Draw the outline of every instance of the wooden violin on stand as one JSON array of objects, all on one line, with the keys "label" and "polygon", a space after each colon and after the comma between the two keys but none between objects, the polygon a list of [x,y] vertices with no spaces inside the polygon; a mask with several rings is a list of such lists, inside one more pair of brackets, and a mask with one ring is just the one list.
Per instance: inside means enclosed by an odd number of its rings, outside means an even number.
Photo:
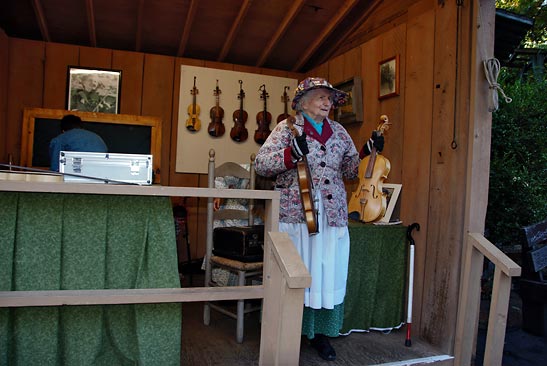
[{"label": "wooden violin on stand", "polygon": [[216,81],[216,89],[214,90],[214,94],[216,102],[216,105],[211,108],[210,113],[211,121],[208,126],[208,132],[210,136],[216,137],[220,137],[224,135],[225,131],[225,127],[222,121],[224,114],[224,110],[219,105],[219,97],[221,93],[218,84],[218,78]]},{"label": "wooden violin on stand", "polygon": [[196,87],[196,78],[194,75],[194,84],[192,89],[190,92],[193,98],[192,104],[189,105],[187,110],[189,117],[186,121],[186,128],[190,131],[195,132],[201,130],[201,122],[198,117],[200,113],[200,106],[196,102],[196,95],[200,92]]},{"label": "wooden violin on stand", "polygon": [[286,119],[290,116],[288,112],[288,107],[289,97],[287,93],[287,89],[291,88],[289,86],[285,86],[284,89],[283,95],[281,97],[282,101],[284,104],[284,113],[280,114],[277,118],[277,123],[278,123]]},{"label": "wooden violin on stand", "polygon": [[[352,193],[348,206],[348,210],[349,214],[356,212],[359,214],[359,220],[365,222],[372,222],[380,220],[385,215],[387,203],[386,199],[387,195],[383,190],[383,183],[390,171],[390,163],[388,159],[379,154],[373,145],[370,155],[364,158],[359,165],[359,184],[357,190]],[[390,124],[386,115],[380,117],[381,122],[374,132],[378,135],[382,135],[389,127]]]},{"label": "wooden violin on stand", "polygon": [[[301,160],[297,162],[297,174],[302,207],[309,235],[313,235],[319,233],[318,214],[314,201],[313,192],[313,181],[309,167],[306,155],[304,155]],[[292,133],[295,138],[300,135],[298,131],[294,126],[295,118],[294,116],[289,116],[287,120],[287,124]]]},{"label": "wooden violin on stand", "polygon": [[263,111],[259,112],[256,117],[258,126],[257,130],[255,130],[254,137],[255,142],[261,145],[264,143],[271,132],[269,128],[270,123],[272,118],[271,113],[267,111],[267,99],[269,96],[266,90],[265,83],[258,90],[262,92],[260,97],[264,102]]},{"label": "wooden violin on stand", "polygon": [[243,108],[243,100],[245,97],[245,93],[242,88],[242,80],[239,80],[240,87],[240,91],[238,95],[238,99],[240,100],[240,106],[238,110],[234,111],[233,116],[234,125],[230,132],[230,136],[233,141],[239,142],[243,142],[247,140],[248,136],[248,132],[245,124],[248,118],[248,114]]}]

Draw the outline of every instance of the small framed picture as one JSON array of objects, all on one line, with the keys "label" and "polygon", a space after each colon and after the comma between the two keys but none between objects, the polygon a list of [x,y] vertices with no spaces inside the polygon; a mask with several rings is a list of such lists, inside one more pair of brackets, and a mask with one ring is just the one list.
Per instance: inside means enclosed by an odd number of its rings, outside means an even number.
[{"label": "small framed picture", "polygon": [[[384,217],[379,222],[385,223],[389,223],[391,220],[401,192],[402,184],[397,184],[385,183],[382,185],[383,191],[387,193],[386,200],[386,211]],[[396,217],[395,219],[397,220],[400,218]]]},{"label": "small framed picture", "polygon": [[347,93],[348,97],[346,103],[338,108],[334,109],[334,119],[342,124],[360,123],[363,122],[363,112],[362,81],[360,77],[356,76],[351,79],[336,85],[334,87]]},{"label": "small framed picture", "polygon": [[386,59],[380,62],[379,65],[378,98],[382,99],[394,96],[399,95],[399,55]]},{"label": "small framed picture", "polygon": [[119,99],[120,101],[121,71],[115,70],[95,69],[69,66],[67,78],[67,110],[118,114],[120,110]]}]

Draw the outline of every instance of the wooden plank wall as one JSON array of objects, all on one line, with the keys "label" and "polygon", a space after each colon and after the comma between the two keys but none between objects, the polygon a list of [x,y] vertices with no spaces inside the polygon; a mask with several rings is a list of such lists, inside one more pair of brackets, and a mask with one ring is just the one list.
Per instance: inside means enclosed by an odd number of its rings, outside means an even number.
[{"label": "wooden plank wall", "polygon": [[6,151],[7,135],[7,126],[6,128],[7,120],[6,112],[7,104],[7,96],[8,88],[7,90],[8,70],[8,50],[9,40],[4,31],[0,28],[0,161],[8,160]]},{"label": "wooden plank wall", "polygon": [[[120,113],[125,114],[154,116],[162,118],[162,145],[161,184],[176,186],[203,187],[207,186],[207,177],[196,174],[175,173],[180,73],[181,64],[301,79],[301,74],[268,69],[141,53],[26,40],[8,37],[2,32],[0,36],[0,45],[4,44],[0,58],[0,80],[4,85],[0,90],[0,107],[0,142],[0,161],[8,162],[8,155],[13,156],[13,163],[20,164],[22,117],[24,108],[45,108],[64,109],[66,105],[67,66],[113,69],[122,71],[120,101]],[[205,233],[204,229],[206,202],[199,202],[196,197],[185,202],[190,211],[189,226],[192,258],[202,258],[205,251]],[[231,121],[225,120],[226,127],[231,126]],[[248,127],[254,131],[255,127],[251,122]]]},{"label": "wooden plank wall", "polygon": [[[413,305],[413,332],[446,352],[452,352],[459,291],[461,256],[463,244],[468,135],[468,97],[469,73],[463,69],[471,50],[468,40],[471,29],[469,20],[471,16],[469,3],[461,7],[459,18],[456,1],[409,1],[381,3],[375,12],[349,39],[347,43],[360,44],[309,72],[327,78],[334,84],[359,75],[363,80],[364,123],[346,126],[358,148],[369,138],[371,131],[376,128],[381,114],[386,114],[393,124],[386,134],[386,143],[383,155],[390,160],[392,167],[386,182],[402,183],[401,218],[405,224],[419,223],[422,230],[413,234],[416,244],[414,300]],[[378,62],[394,55],[400,55],[400,96],[378,100]],[[347,185],[350,192],[356,187],[356,183]],[[459,52],[455,51],[458,38]]]}]

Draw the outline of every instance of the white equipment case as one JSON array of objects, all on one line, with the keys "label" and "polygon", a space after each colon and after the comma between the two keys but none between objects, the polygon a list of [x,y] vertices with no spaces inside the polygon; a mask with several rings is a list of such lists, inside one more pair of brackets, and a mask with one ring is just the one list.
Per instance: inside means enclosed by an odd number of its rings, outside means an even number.
[{"label": "white equipment case", "polygon": [[126,184],[151,185],[153,181],[152,170],[152,155],[112,153],[80,152],[66,151],[60,151],[59,164],[60,172],[64,174],[64,182],[81,183],[103,183]]}]

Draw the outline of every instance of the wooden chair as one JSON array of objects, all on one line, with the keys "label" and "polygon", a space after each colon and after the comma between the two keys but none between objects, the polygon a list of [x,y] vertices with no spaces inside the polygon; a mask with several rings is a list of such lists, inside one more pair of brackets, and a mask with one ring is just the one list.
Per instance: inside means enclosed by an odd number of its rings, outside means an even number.
[{"label": "wooden chair", "polygon": [[[214,268],[220,268],[237,274],[237,286],[245,286],[252,277],[258,278],[262,276],[263,262],[245,262],[224,257],[218,255],[214,255],[213,228],[214,220],[224,220],[228,219],[241,220],[248,220],[248,225],[252,226],[254,222],[252,210],[254,201],[250,200],[247,210],[221,209],[214,212],[213,205],[213,197],[208,198],[207,213],[207,224],[205,270],[205,287],[218,286],[220,285],[212,280],[212,272]],[[208,188],[215,188],[215,178],[228,176],[249,179],[249,189],[254,189],[255,185],[254,154],[251,155],[250,168],[248,171],[240,165],[232,162],[227,162],[215,168],[215,153],[212,148],[209,152],[208,177]],[[237,300],[237,304],[235,312],[230,306],[225,306],[220,302],[207,302],[204,306],[204,325],[210,325],[210,310],[212,309],[230,317],[236,319],[236,341],[242,344],[244,332],[244,320],[245,314],[254,311],[260,310],[261,306],[246,306],[244,300]]]}]

